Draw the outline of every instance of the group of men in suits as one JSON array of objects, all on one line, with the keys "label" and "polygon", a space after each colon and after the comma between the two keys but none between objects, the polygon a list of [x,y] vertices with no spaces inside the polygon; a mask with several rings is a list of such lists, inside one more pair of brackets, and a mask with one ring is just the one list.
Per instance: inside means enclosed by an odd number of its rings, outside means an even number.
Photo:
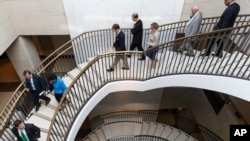
[{"label": "group of men in suits", "polygon": [[[144,51],[143,47],[142,47],[143,29],[143,24],[139,17],[137,13],[133,13],[132,15],[132,19],[135,23],[133,29],[132,27],[131,32],[133,36],[132,42],[130,46],[130,50],[134,50],[137,46],[137,49],[140,51]],[[115,24],[112,26],[112,30],[116,33],[115,41],[113,45],[116,51],[126,51],[125,40],[125,36],[123,32],[124,31],[121,31],[119,24]],[[108,70],[106,71],[110,72],[114,71],[114,67],[117,65],[120,60],[123,60],[123,65],[122,69],[127,70],[129,69],[127,58],[127,57],[131,57],[131,55],[120,54],[116,54],[114,61]],[[137,60],[145,60],[145,56],[143,53],[140,58]]]},{"label": "group of men in suits", "polygon": [[[240,6],[233,0],[225,0],[224,2],[227,7],[223,13],[222,14],[220,19],[218,23],[214,26],[213,31],[233,27],[235,21],[238,14],[240,10]],[[132,42],[130,46],[130,50],[134,50],[137,46],[138,51],[144,51],[143,46],[142,48],[143,28],[143,24],[139,17],[137,13],[133,13],[132,15],[132,19],[135,23],[133,29],[132,27],[131,32],[133,36]],[[202,14],[199,10],[199,8],[197,5],[193,5],[191,9],[192,14],[191,18],[186,25],[184,32],[185,33],[185,37],[191,36],[199,33],[202,19]],[[206,48],[203,54],[199,55],[202,57],[211,55],[211,51],[216,41],[217,45],[217,48],[216,53],[212,55],[221,58],[223,55],[223,42],[224,38],[220,39],[218,33],[216,33],[211,36],[214,38],[209,39],[207,42]],[[114,24],[112,28],[116,35],[115,43],[112,45],[115,47],[116,51],[126,51],[125,42],[125,37],[124,33],[120,30],[120,28],[118,24]],[[196,38],[192,38],[191,41],[185,40],[184,41],[182,45],[177,49],[177,52],[180,52],[187,51],[185,55],[192,57],[196,56],[195,55],[193,50],[192,41]],[[114,71],[114,68],[120,60],[123,60],[123,65],[122,69],[126,69],[127,70],[129,69],[128,65],[127,58],[132,56],[128,54],[126,58],[126,56],[125,55],[117,54],[114,61],[112,65],[107,71],[109,72]],[[145,56],[143,53],[140,58],[137,60],[145,60]]]},{"label": "group of men in suits", "polygon": [[[213,31],[219,30],[227,28],[233,27],[235,21],[238,14],[240,10],[240,6],[233,0],[225,0],[224,3],[227,7],[222,14],[218,23],[214,26]],[[199,33],[202,17],[201,11],[200,13],[197,5],[192,6],[192,16],[188,23],[187,24],[185,30],[185,37],[194,35]],[[223,57],[223,48],[224,50],[223,41],[225,37],[224,35],[221,39],[219,33],[215,33],[211,36],[213,37],[207,41],[206,49],[205,49],[204,53],[199,56],[203,57],[208,56],[211,54],[212,49],[215,44],[216,41],[217,45],[216,53],[211,55],[221,58]],[[182,52],[185,50],[187,51],[186,55],[191,57],[195,56],[193,50],[193,48],[191,44],[191,41],[184,41],[184,42],[177,50],[177,52]],[[228,34],[231,32],[227,32],[226,34]],[[221,34],[225,34],[226,33],[221,33]]]}]

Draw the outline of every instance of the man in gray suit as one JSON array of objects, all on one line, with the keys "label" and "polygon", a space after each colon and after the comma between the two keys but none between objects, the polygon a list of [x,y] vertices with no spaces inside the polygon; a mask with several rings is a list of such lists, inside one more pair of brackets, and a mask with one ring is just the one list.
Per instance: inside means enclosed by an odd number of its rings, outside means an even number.
[{"label": "man in gray suit", "polygon": [[[202,14],[199,10],[199,7],[197,5],[193,5],[191,9],[192,13],[191,19],[188,22],[184,31],[185,35],[185,37],[194,35],[198,33],[199,33],[200,29],[200,27],[202,19]],[[182,45],[177,49],[177,52],[183,52],[185,50],[187,51],[186,55],[191,57],[195,56],[193,50],[193,48],[191,44],[191,40],[187,41],[189,40],[184,40]]]}]

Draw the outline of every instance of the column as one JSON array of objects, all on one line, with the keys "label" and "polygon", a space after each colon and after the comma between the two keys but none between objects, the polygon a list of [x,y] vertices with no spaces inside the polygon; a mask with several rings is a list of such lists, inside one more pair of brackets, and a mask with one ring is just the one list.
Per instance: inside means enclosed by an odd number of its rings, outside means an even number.
[{"label": "column", "polygon": [[14,42],[7,50],[6,52],[16,71],[21,80],[24,80],[23,73],[24,69],[25,71],[26,69],[31,70],[38,66],[41,61],[39,57],[39,55],[33,42],[31,37],[29,36],[19,36]]}]

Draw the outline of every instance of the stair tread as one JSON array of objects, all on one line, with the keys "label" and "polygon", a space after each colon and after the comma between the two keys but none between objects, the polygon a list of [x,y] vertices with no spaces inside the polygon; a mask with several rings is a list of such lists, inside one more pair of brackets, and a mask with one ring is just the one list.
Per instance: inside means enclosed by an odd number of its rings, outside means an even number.
[{"label": "stair tread", "polygon": [[40,128],[42,128],[40,129],[45,131],[48,130],[50,125],[50,121],[38,116],[34,115],[32,115],[26,122],[28,123],[32,123],[39,127]]},{"label": "stair tread", "polygon": [[43,116],[45,116],[52,119],[53,115],[54,115],[55,109],[51,108],[48,106],[42,104],[39,109],[40,110],[34,113],[35,114],[39,114]]}]

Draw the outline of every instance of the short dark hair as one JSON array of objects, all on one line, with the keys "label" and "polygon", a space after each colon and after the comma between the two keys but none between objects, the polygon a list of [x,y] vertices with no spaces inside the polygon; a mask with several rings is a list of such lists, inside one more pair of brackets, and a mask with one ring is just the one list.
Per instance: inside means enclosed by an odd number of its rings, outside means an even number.
[{"label": "short dark hair", "polygon": [[30,74],[32,73],[28,70],[24,70],[23,75],[25,76],[27,73]]},{"label": "short dark hair", "polygon": [[57,78],[58,77],[54,74],[50,74],[47,78],[48,81],[56,80]]},{"label": "short dark hair", "polygon": [[15,128],[16,126],[16,128],[24,121],[19,120],[15,120],[13,124]]},{"label": "short dark hair", "polygon": [[131,15],[135,18],[138,18],[139,17],[138,13],[134,13]]},{"label": "short dark hair", "polygon": [[114,30],[119,29],[120,29],[120,28],[119,24],[113,24],[112,29],[116,29]]}]

